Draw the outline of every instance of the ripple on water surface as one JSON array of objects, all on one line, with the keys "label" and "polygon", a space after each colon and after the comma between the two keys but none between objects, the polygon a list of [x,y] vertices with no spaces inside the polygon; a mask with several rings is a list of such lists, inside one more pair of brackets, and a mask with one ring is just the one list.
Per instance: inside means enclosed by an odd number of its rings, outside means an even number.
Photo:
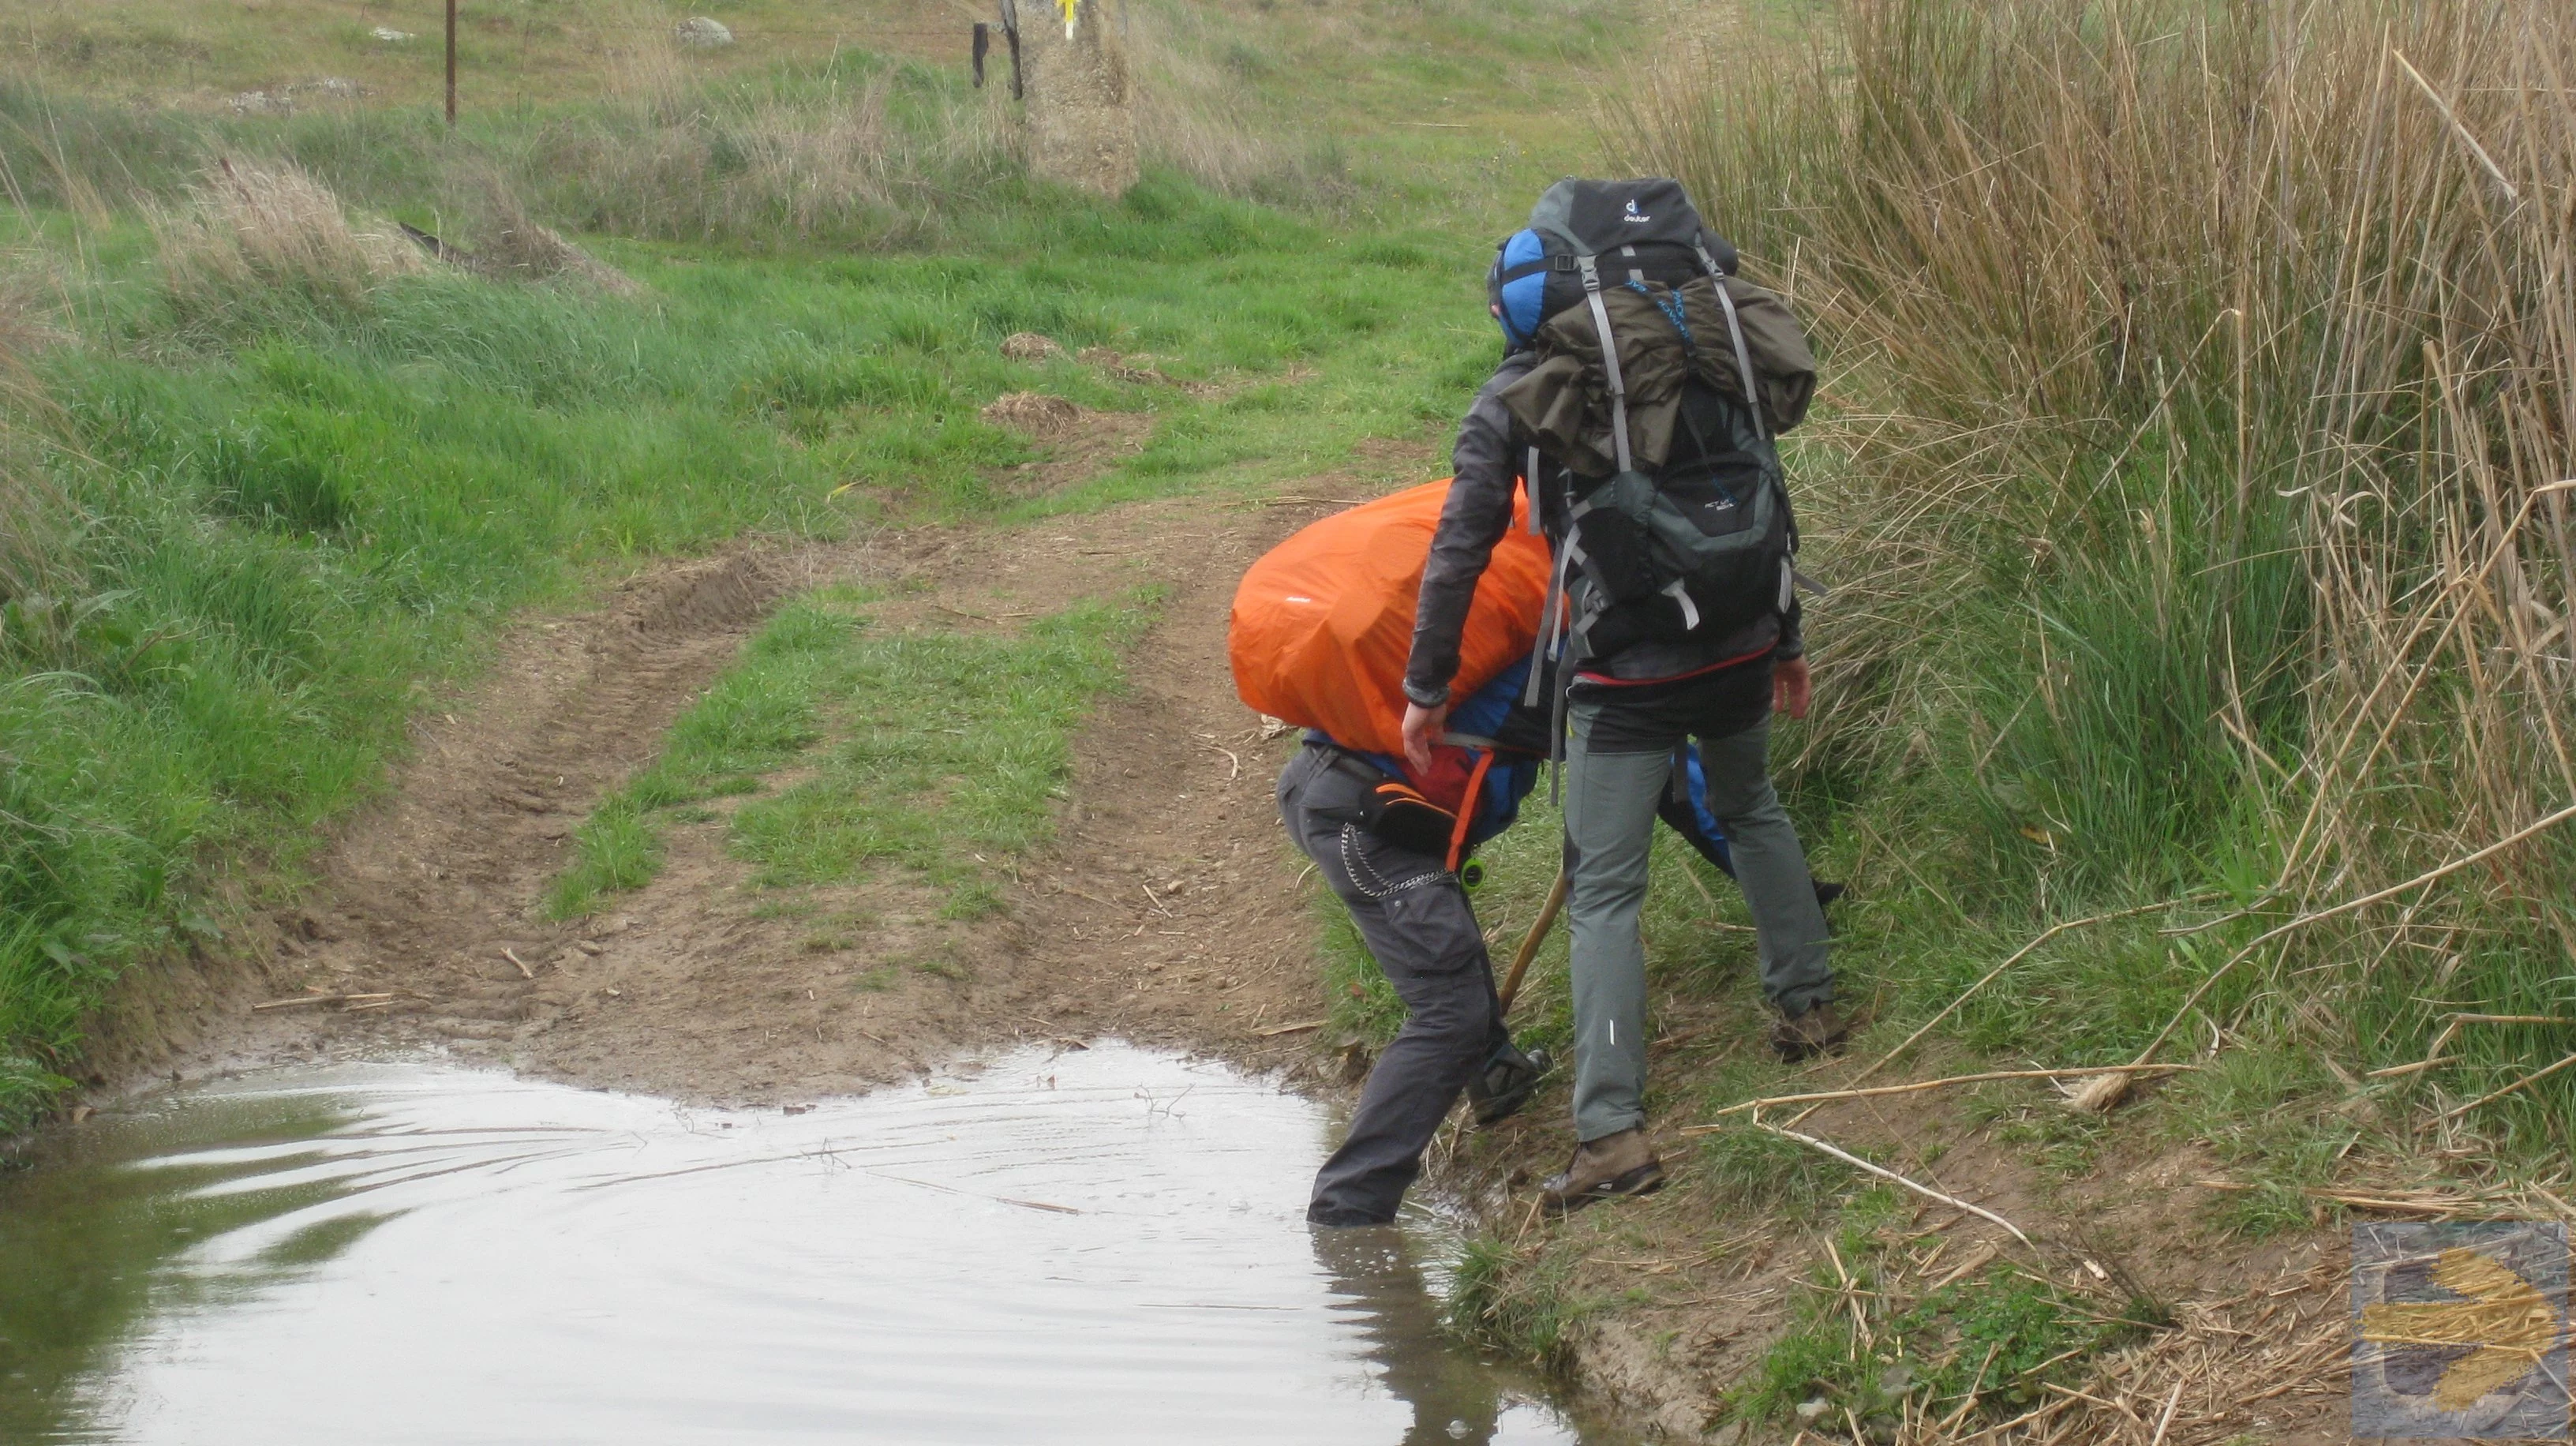
[{"label": "ripple on water surface", "polygon": [[1392,1231],[1310,1233],[1301,1206],[1329,1126],[1313,1102],[1218,1067],[1110,1045],[1079,1053],[1007,1055],[976,1075],[786,1113],[706,1111],[445,1067],[388,1064],[274,1073],[163,1098],[134,1117],[91,1122],[31,1171],[0,1179],[0,1439],[38,1441],[300,1446],[304,1443],[1065,1442],[1609,1442],[1622,1438],[1578,1425],[1530,1387],[1442,1341],[1417,1262],[1446,1245],[1435,1221]]}]

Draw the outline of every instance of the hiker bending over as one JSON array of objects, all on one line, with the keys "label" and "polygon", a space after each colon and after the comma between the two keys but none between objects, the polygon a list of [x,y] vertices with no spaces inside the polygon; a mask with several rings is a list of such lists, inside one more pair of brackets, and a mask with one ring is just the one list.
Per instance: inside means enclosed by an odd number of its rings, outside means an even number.
[{"label": "hiker bending over", "polygon": [[1705,228],[1678,183],[1568,181],[1553,186],[1496,258],[1488,293],[1510,350],[1467,414],[1455,446],[1455,473],[1423,575],[1405,684],[1404,750],[1419,765],[1449,726],[1463,625],[1490,557],[1513,521],[1515,488],[1528,489],[1558,562],[1541,636],[1562,657],[1561,732],[1574,1013],[1576,1149],[1568,1169],[1541,1187],[1554,1209],[1657,1189],[1663,1174],[1645,1134],[1646,980],[1639,924],[1655,818],[1684,786],[1717,825],[1758,929],[1761,987],[1780,1015],[1770,1037],[1784,1058],[1809,1055],[1841,1040],[1820,894],[1766,770],[1769,713],[1805,717],[1811,696],[1792,564],[1797,538],[1772,437],[1801,418],[1813,389],[1814,360],[1780,299],[1733,277],[1734,249]]},{"label": "hiker bending over", "polygon": [[1347,1137],[1317,1172],[1308,1220],[1329,1227],[1391,1222],[1435,1133],[1463,1091],[1470,1096],[1479,1125],[1495,1123],[1522,1108],[1548,1064],[1543,1051],[1522,1055],[1509,1040],[1482,931],[1459,874],[1461,849],[1506,827],[1537,772],[1536,759],[1544,751],[1544,719],[1515,707],[1523,673],[1517,669],[1489,685],[1462,713],[1478,712],[1478,738],[1520,743],[1516,761],[1489,769],[1474,798],[1465,799],[1469,831],[1454,828],[1456,809],[1436,806],[1424,794],[1446,798],[1431,751],[1415,770],[1393,757],[1357,752],[1314,730],[1278,779],[1277,798],[1284,826],[1347,908],[1370,954],[1405,1006],[1406,1022],[1374,1063],[1351,1116]]},{"label": "hiker bending over", "polygon": [[1423,565],[1450,485],[1445,480],[1394,494],[1311,523],[1258,560],[1238,585],[1229,625],[1229,656],[1238,693],[1250,708],[1307,729],[1276,790],[1281,821],[1346,907],[1371,956],[1404,1004],[1407,1019],[1373,1066],[1342,1142],[1317,1173],[1308,1215],[1318,1225],[1359,1226],[1391,1222],[1434,1134],[1463,1091],[1482,1125],[1508,1117],[1530,1097],[1547,1061],[1512,1048],[1481,931],[1461,876],[1474,849],[1512,823],[1548,752],[1547,712],[1523,703],[1550,560],[1543,538],[1525,530],[1497,548],[1461,628],[1460,695],[1449,732],[1425,742],[1419,764],[1403,758],[1403,679]]}]

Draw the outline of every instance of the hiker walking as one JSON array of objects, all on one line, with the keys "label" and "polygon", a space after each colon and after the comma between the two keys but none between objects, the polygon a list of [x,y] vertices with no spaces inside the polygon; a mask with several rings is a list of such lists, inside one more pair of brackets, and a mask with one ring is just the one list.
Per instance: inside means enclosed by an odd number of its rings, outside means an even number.
[{"label": "hiker walking", "polygon": [[1736,277],[1734,249],[1707,229],[1677,182],[1561,181],[1542,196],[1527,228],[1504,241],[1489,276],[1489,301],[1510,349],[1461,424],[1450,487],[1422,580],[1405,682],[1405,756],[1420,767],[1449,726],[1463,629],[1490,557],[1513,523],[1516,491],[1526,493],[1556,557],[1537,650],[1563,664],[1550,740],[1561,750],[1576,1061],[1574,1109],[1578,1143],[1567,1171],[1544,1182],[1543,1198],[1558,1210],[1659,1188],[1663,1173],[1645,1134],[1646,980],[1640,925],[1654,820],[1684,788],[1716,823],[1758,929],[1761,987],[1778,1014],[1770,1038],[1783,1057],[1806,1056],[1842,1040],[1819,890],[1767,773],[1769,713],[1804,718],[1811,699],[1793,560],[1798,538],[1773,437],[1802,418],[1814,385],[1814,359],[1784,302]]}]

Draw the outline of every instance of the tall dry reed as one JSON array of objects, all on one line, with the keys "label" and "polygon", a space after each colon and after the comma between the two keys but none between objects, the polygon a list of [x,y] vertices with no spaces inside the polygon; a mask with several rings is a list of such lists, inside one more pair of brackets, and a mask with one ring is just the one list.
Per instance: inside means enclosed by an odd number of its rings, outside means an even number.
[{"label": "tall dry reed", "polygon": [[[2576,433],[2576,21],[2551,0],[2288,0],[2220,6],[2153,0],[1847,0],[1840,32],[1788,68],[1712,59],[1613,118],[1638,168],[1676,173],[1818,321],[1834,356],[1816,559],[1847,582],[1818,620],[1846,707],[1809,753],[1891,775],[1946,770],[1980,798],[1997,853],[2062,887],[2226,882],[2286,910],[2331,905],[2457,859],[2576,801],[2576,672],[2569,632]],[[2376,1058],[2400,1053],[2441,1010],[2507,1001],[2537,1011],[2576,999],[2576,825],[2307,936],[2210,1002],[2212,1028],[2267,1012]],[[2441,1077],[2455,1091],[2479,1089],[2571,1041],[2524,1034],[2484,1072]]]}]

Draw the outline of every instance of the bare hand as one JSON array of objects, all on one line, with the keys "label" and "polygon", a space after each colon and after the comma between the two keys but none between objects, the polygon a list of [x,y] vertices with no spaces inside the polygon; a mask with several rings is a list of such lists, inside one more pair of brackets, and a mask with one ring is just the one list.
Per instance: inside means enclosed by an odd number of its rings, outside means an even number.
[{"label": "bare hand", "polygon": [[1402,726],[1402,737],[1404,757],[1418,775],[1427,774],[1431,768],[1432,750],[1444,733],[1449,709],[1446,704],[1429,710],[1409,701]]},{"label": "bare hand", "polygon": [[1789,715],[1792,719],[1803,720],[1808,716],[1812,697],[1812,678],[1807,662],[1802,658],[1777,661],[1774,666],[1775,710]]}]

